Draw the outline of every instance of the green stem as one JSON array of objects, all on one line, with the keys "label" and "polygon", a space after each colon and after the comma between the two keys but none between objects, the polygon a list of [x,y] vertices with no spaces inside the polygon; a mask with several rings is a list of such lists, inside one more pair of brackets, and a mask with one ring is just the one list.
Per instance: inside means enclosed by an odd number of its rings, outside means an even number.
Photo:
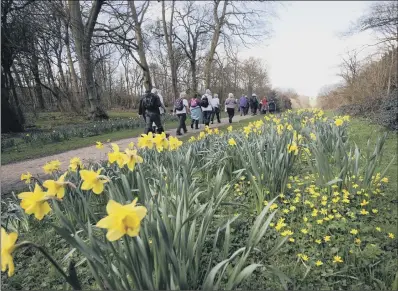
[{"label": "green stem", "polygon": [[70,279],[70,278],[64,271],[60,266],[51,256],[44,248],[31,242],[27,241],[16,245],[15,250],[13,251],[15,251],[20,248],[25,247],[31,247],[35,248],[41,252],[50,262],[60,273],[65,279],[72,287],[75,290],[81,290],[81,287]]}]

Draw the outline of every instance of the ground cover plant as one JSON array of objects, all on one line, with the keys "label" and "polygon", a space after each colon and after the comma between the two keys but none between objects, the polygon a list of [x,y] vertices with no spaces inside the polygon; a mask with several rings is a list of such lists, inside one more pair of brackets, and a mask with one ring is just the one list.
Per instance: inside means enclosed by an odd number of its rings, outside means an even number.
[{"label": "ground cover plant", "polygon": [[[6,287],[16,289],[40,287],[86,289],[214,289],[341,289],[392,289],[397,272],[396,210],[393,205],[396,194],[389,192],[389,184],[394,177],[388,177],[394,158],[381,165],[387,135],[382,135],[374,142],[360,148],[349,139],[349,116],[326,117],[320,110],[287,111],[280,116],[266,116],[238,130],[230,126],[225,130],[207,128],[185,143],[173,137],[167,140],[164,135],[144,136],[124,150],[113,143],[108,155],[109,159],[103,163],[83,165],[78,158],[72,159],[68,172],[60,173],[58,161],[49,161],[44,170],[53,174],[53,180],[41,181],[24,172],[24,178],[30,189],[5,202],[8,209],[2,220],[2,270],[9,274],[2,280]],[[50,262],[46,256],[55,260]]]}]

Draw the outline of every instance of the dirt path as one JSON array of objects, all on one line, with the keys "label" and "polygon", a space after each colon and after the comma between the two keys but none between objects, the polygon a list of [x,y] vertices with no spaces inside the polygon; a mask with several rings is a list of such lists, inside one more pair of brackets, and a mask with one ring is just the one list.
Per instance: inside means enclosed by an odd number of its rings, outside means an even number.
[{"label": "dirt path", "polygon": [[[42,168],[48,161],[55,160],[59,160],[61,163],[61,170],[66,170],[69,164],[69,160],[74,157],[80,157],[83,162],[106,160],[109,148],[105,146],[101,151],[94,146],[91,146],[82,148],[40,158],[28,160],[7,165],[1,166],[1,193],[7,193],[13,190],[17,190],[24,187],[24,182],[19,181],[22,173],[30,172],[32,175],[40,178],[45,176]],[[137,143],[138,137],[112,141],[119,145],[121,150],[127,148],[129,143],[132,142]],[[250,114],[246,116],[235,116],[233,121],[235,123],[251,117]],[[216,123],[210,126],[211,128],[220,126],[228,123],[228,118],[221,118],[221,124]],[[171,135],[175,135],[176,128],[165,131]],[[192,131],[188,126],[188,134],[201,131]]]}]

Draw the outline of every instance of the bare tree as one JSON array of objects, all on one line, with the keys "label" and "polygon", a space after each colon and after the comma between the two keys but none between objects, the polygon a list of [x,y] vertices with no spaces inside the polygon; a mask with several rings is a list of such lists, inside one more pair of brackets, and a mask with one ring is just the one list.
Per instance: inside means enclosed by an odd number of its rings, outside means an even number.
[{"label": "bare tree", "polygon": [[93,73],[93,66],[91,60],[91,42],[95,25],[102,6],[105,0],[94,0],[91,8],[87,22],[83,25],[82,15],[79,1],[68,0],[68,2],[71,20],[71,26],[77,55],[79,60],[79,64],[83,87],[88,99],[90,107],[90,118],[95,119],[108,119],[109,117],[100,105],[100,100],[95,85]]}]

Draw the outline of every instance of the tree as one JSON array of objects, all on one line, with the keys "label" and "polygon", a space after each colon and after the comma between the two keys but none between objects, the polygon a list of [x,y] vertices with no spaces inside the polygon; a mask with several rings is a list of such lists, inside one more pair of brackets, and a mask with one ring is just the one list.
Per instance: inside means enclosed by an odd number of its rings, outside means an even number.
[{"label": "tree", "polygon": [[100,105],[100,98],[95,85],[93,73],[93,65],[91,61],[91,42],[95,25],[102,6],[105,0],[94,0],[89,15],[87,22],[83,25],[82,15],[79,1],[72,0],[68,0],[71,22],[72,33],[74,40],[76,51],[78,57],[82,83],[84,89],[90,106],[89,113],[91,119],[108,119],[109,117]]}]

